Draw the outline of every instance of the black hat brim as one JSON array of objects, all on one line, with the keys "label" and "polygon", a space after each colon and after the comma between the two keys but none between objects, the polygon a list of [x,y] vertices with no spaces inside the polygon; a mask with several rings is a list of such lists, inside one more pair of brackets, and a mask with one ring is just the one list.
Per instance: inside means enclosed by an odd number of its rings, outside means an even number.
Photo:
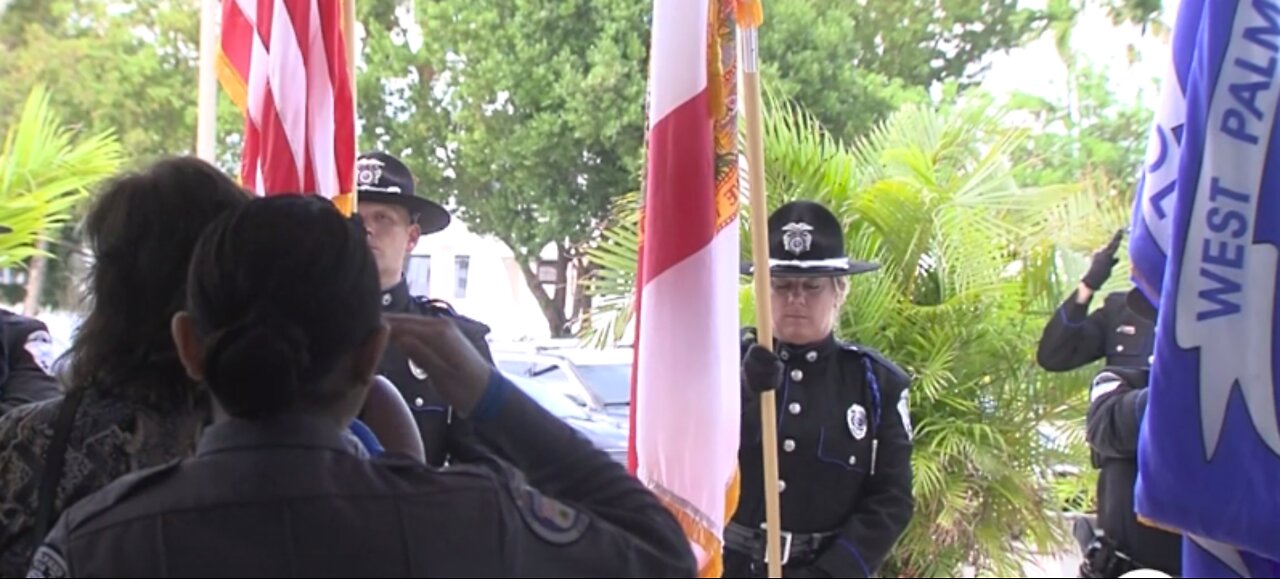
[{"label": "black hat brim", "polygon": [[419,197],[385,193],[377,191],[359,190],[357,194],[357,203],[366,201],[370,202],[396,205],[407,208],[411,215],[417,215],[417,222],[423,234],[435,233],[446,228],[451,223],[451,215],[444,207],[432,201]]},{"label": "black hat brim", "polygon": [[[785,265],[771,265],[770,270],[770,276],[780,278],[803,278],[826,277],[837,277],[854,275],[871,272],[880,269],[881,265],[876,263],[852,260],[848,260],[847,265],[834,267],[833,266],[805,267]],[[742,275],[749,276],[754,274],[754,264],[750,262],[742,263],[740,268]]]},{"label": "black hat brim", "polygon": [[1154,304],[1136,287],[1129,291],[1126,297],[1126,306],[1136,315],[1150,323],[1155,323],[1158,316],[1158,311]]}]

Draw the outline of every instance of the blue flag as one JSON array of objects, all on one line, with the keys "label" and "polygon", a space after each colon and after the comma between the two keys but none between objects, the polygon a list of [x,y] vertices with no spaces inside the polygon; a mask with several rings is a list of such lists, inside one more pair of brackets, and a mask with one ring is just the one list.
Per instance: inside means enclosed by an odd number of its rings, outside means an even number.
[{"label": "blue flag", "polygon": [[[1269,576],[1280,556],[1280,432],[1274,366],[1278,245],[1280,241],[1280,147],[1273,148],[1280,91],[1280,0],[1206,0],[1182,2],[1174,35],[1173,72],[1165,86],[1176,83],[1186,99],[1168,98],[1158,111],[1154,132],[1153,144],[1135,211],[1131,250],[1136,285],[1159,306],[1156,352],[1151,377],[1151,390],[1140,443],[1136,508],[1142,517],[1185,533],[1184,576]],[[1167,185],[1171,169],[1152,161],[1178,164],[1172,188]],[[1180,138],[1177,157],[1160,158]]]}]

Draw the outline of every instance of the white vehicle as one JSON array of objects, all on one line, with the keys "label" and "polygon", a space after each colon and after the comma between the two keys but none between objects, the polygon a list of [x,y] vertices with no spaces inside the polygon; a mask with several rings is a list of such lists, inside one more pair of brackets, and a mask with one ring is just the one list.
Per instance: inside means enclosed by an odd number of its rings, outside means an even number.
[{"label": "white vehicle", "polygon": [[498,368],[508,374],[552,385],[574,400],[590,408],[604,411],[614,416],[623,417],[628,416],[631,397],[631,375],[634,351],[629,348],[602,350],[578,348],[561,348],[505,349],[498,346],[493,348],[492,354]]}]

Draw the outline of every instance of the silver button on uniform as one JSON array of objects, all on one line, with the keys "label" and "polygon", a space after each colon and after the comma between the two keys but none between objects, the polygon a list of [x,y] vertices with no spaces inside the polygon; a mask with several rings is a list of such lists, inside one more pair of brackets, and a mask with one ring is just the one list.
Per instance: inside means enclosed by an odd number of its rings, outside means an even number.
[{"label": "silver button on uniform", "polygon": [[784,480],[779,480],[778,487],[780,493],[785,491],[786,487],[786,484]]},{"label": "silver button on uniform", "polygon": [[382,304],[383,306],[387,306],[391,304],[392,298],[390,294],[384,294],[382,297]]},{"label": "silver button on uniform", "polygon": [[790,377],[792,381],[798,382],[802,381],[804,374],[800,369],[793,369],[790,374]]},{"label": "silver button on uniform", "polygon": [[857,461],[857,457],[851,455],[848,461],[849,465],[856,465]]},{"label": "silver button on uniform", "polygon": [[1124,346],[1122,345],[1118,345],[1116,349],[1117,352],[1123,352],[1124,350]]},{"label": "silver button on uniform", "polygon": [[796,447],[795,441],[791,439],[784,440],[783,447],[784,451],[789,453],[794,451]]},{"label": "silver button on uniform", "polygon": [[424,399],[420,397],[416,397],[418,398],[415,398],[414,403],[415,407],[419,408],[423,407],[425,403]]},{"label": "silver button on uniform", "polygon": [[801,412],[802,408],[799,402],[791,402],[788,406],[789,413],[793,415],[797,415]]},{"label": "silver button on uniform", "polygon": [[809,351],[806,355],[806,360],[811,363],[816,361],[818,357],[818,353],[815,351]]},{"label": "silver button on uniform", "polygon": [[786,361],[789,360],[789,352],[785,350],[784,350],[779,353],[780,360]]}]

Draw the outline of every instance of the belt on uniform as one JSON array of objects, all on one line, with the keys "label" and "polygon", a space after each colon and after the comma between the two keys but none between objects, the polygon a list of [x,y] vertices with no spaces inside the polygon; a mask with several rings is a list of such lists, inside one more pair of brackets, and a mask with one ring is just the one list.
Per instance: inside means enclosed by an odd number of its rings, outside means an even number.
[{"label": "belt on uniform", "polygon": [[[833,532],[821,533],[796,533],[781,531],[781,564],[785,565],[790,562],[811,563],[837,534]],[[730,521],[725,532],[725,543],[728,548],[748,556],[757,561],[766,562],[766,531],[762,529],[753,529]]]}]

